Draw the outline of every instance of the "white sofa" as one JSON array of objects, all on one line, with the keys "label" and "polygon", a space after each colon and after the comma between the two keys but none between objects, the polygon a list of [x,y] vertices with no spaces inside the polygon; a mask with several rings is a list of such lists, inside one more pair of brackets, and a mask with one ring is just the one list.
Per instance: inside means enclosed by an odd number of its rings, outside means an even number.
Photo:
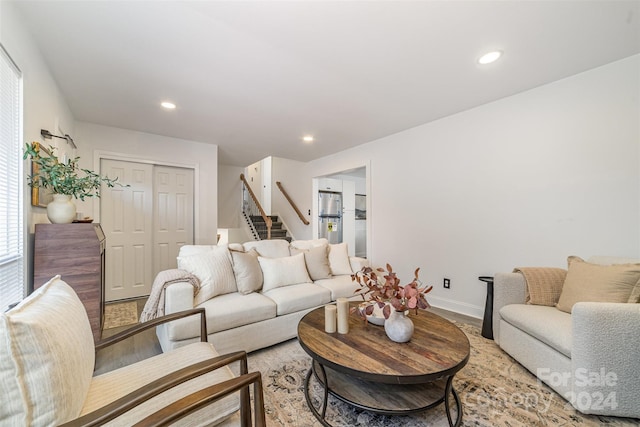
[{"label": "white sofa", "polygon": [[[368,265],[366,259],[348,256],[346,244],[329,245],[325,239],[305,241],[265,240],[219,247],[201,245],[183,246],[178,257],[178,268],[192,272],[205,285],[208,270],[201,261],[205,253],[216,254],[224,265],[215,267],[213,286],[222,289],[221,293],[201,302],[203,292],[207,291],[207,286],[203,286],[198,296],[194,298],[194,287],[185,281],[167,285],[164,302],[164,313],[169,314],[196,307],[204,307],[206,311],[208,340],[222,353],[243,350],[249,352],[276,344],[297,336],[298,321],[308,312],[344,296],[355,300],[361,297],[354,295],[358,285],[351,280],[351,274]],[[197,319],[186,318],[160,326],[155,330],[164,352],[198,341],[200,325]],[[247,291],[247,279],[255,265],[259,265],[262,276],[259,284],[254,281],[255,289]],[[230,278],[228,273],[220,273],[228,267],[220,254],[227,252],[233,269]],[[257,252],[257,264],[247,254]],[[250,261],[250,265],[244,265],[242,259]]]},{"label": "white sofa", "polygon": [[[553,306],[525,304],[526,281],[521,273],[497,273],[494,277],[494,296],[493,329],[495,342],[521,364],[572,404],[581,413],[640,418],[640,334],[640,304],[625,302],[576,302],[569,314]],[[588,260],[590,264],[604,265],[628,263],[630,259],[614,259],[606,257],[594,257]],[[636,296],[640,285],[636,284]]]}]

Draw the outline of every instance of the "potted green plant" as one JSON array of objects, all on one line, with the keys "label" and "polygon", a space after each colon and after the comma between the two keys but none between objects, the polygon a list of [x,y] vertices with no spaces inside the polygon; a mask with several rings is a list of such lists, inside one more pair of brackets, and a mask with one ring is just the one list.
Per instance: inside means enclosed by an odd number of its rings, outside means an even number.
[{"label": "potted green plant", "polygon": [[39,143],[25,144],[24,159],[30,158],[37,167],[32,169],[32,173],[28,177],[28,185],[33,188],[49,189],[53,194],[54,200],[47,205],[47,216],[52,223],[71,223],[76,217],[76,208],[70,197],[83,200],[87,197],[100,197],[100,188],[103,183],[109,187],[122,186],[117,180],[102,176],[90,170],[78,167],[79,156],[64,162],[60,161],[55,154],[55,147],[50,146],[48,152],[39,148]]}]

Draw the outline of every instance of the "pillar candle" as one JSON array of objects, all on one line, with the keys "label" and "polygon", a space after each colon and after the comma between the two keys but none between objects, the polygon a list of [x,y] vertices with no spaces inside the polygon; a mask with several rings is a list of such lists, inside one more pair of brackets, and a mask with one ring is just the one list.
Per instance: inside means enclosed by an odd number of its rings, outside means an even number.
[{"label": "pillar candle", "polygon": [[336,327],[337,317],[336,315],[337,309],[335,305],[325,305],[325,331],[328,333],[336,333]]},{"label": "pillar candle", "polygon": [[348,333],[349,329],[349,302],[347,298],[337,298],[337,327],[338,333],[344,334]]}]

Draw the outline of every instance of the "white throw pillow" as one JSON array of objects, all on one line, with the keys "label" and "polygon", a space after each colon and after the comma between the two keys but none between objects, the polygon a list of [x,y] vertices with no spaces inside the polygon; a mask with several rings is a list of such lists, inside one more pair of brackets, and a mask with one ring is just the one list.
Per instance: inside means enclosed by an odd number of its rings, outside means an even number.
[{"label": "white throw pillow", "polygon": [[304,255],[301,253],[297,255],[278,258],[267,258],[259,256],[258,259],[263,275],[263,292],[280,287],[302,283],[311,283],[305,264]]},{"label": "white throw pillow", "polygon": [[331,271],[328,259],[328,245],[322,245],[324,246],[311,247],[307,249],[299,249],[292,247],[291,249],[292,255],[303,253],[307,270],[311,279],[315,281],[316,280],[326,279],[331,277]]},{"label": "white throw pillow", "polygon": [[333,244],[329,245],[329,251],[328,258],[331,271],[332,275],[349,275],[353,274],[350,263],[348,252],[347,243],[342,243],[338,244]]},{"label": "white throw pillow", "polygon": [[86,399],[92,378],[95,359],[95,349],[92,331],[84,306],[72,288],[57,276],[36,290],[13,309],[5,313],[0,313],[0,419],[0,425],[57,425],[78,417]]},{"label": "white throw pillow", "polygon": [[251,251],[243,252],[231,251],[233,266],[238,292],[244,295],[260,290],[263,282],[263,276],[259,261],[258,260],[258,254],[253,248]]},{"label": "white throw pillow", "polygon": [[200,280],[200,290],[194,298],[194,307],[216,296],[237,291],[233,268],[229,251],[226,246],[213,246],[211,250],[199,254],[186,256],[180,256],[177,258],[178,264],[178,268],[185,270],[195,275]]}]

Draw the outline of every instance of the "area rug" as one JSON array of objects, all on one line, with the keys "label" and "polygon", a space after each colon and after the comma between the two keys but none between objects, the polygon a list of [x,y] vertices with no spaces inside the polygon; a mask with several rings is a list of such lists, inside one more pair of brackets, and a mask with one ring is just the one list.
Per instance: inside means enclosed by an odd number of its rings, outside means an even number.
[{"label": "area rug", "polygon": [[125,302],[105,304],[104,329],[110,329],[123,326],[126,326],[138,323],[138,316],[137,301],[127,301]]},{"label": "area rug", "polygon": [[[468,335],[471,345],[470,362],[454,377],[454,387],[458,391],[463,407],[463,426],[495,427],[536,426],[638,426],[639,420],[611,417],[590,416],[581,414],[551,389],[537,381],[535,377],[504,352],[492,341],[482,337],[478,328],[463,324],[456,324]],[[295,339],[285,343],[249,354],[249,370],[262,372],[265,396],[265,407],[268,426],[285,426],[308,427],[321,425],[309,410],[303,392],[304,379],[311,364],[311,360]],[[356,409],[330,396],[326,419],[332,425],[338,427],[354,426],[371,427],[447,426],[448,422],[442,405],[420,413],[404,416],[387,416]],[[317,408],[322,398],[321,387],[312,379],[311,396]]]}]

